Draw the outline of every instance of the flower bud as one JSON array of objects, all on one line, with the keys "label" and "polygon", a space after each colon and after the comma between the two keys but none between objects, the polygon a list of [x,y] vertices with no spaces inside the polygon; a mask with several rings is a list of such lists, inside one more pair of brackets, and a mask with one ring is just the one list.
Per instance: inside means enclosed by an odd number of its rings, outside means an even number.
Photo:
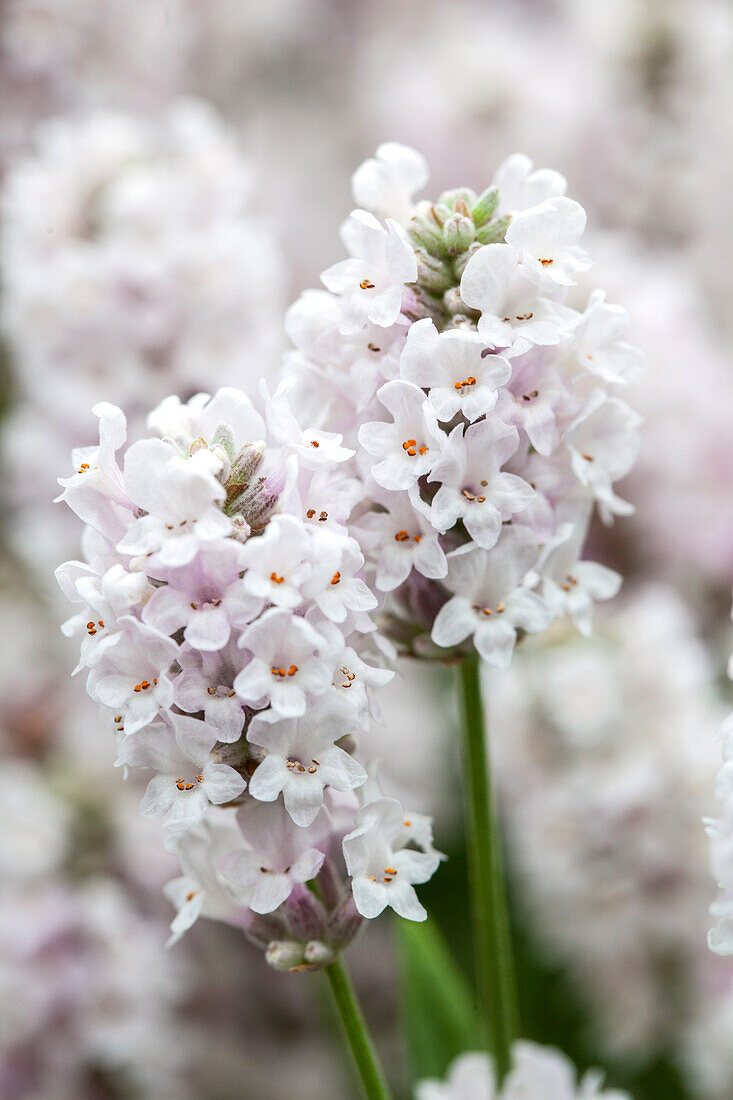
[{"label": "flower bud", "polygon": [[429,316],[437,323],[442,322],[442,310],[434,297],[430,296],[427,291],[414,285],[404,287],[402,303],[402,313],[412,322]]},{"label": "flower bud", "polygon": [[329,912],[335,909],[345,894],[344,886],[333,860],[327,856],[316,878],[320,896]]},{"label": "flower bud", "polygon": [[286,972],[305,963],[304,947],[300,944],[295,942],[285,940],[283,941],[274,941],[269,944],[265,952],[265,960],[274,970]]},{"label": "flower bud", "polygon": [[474,223],[477,229],[489,222],[495,211],[499,203],[500,193],[498,188],[494,186],[490,186],[481,195],[473,207],[471,212]]},{"label": "flower bud", "polygon": [[343,900],[332,915],[327,928],[326,937],[329,943],[341,949],[347,946],[354,938],[364,922],[364,918],[359,914],[352,894],[350,892]]},{"label": "flower bud", "polygon": [[418,281],[421,286],[433,293],[441,293],[453,285],[454,280],[452,275],[443,261],[425,252],[421,249],[417,249],[415,253],[418,271]]},{"label": "flower bud", "polygon": [[285,486],[285,474],[281,471],[277,471],[265,478],[258,478],[254,484],[250,484],[235,501],[231,508],[230,514],[242,516],[250,528],[263,528],[268,521],[278,505],[280,496]]},{"label": "flower bud", "polygon": [[445,243],[451,254],[463,253],[474,242],[475,230],[472,219],[456,212],[446,221],[443,231]]},{"label": "flower bud", "polygon": [[234,433],[231,427],[224,423],[218,425],[211,438],[211,448],[221,447],[226,453],[230,461],[233,462],[235,458],[235,440]]},{"label": "flower bud", "polygon": [[249,487],[262,462],[265,448],[264,442],[257,442],[246,445],[232,462],[231,469],[225,486],[227,494],[225,505],[225,510],[229,513],[235,510],[234,506],[236,502]]},{"label": "flower bud", "polygon": [[458,287],[452,287],[443,295],[443,303],[447,311],[452,314],[469,314],[473,312],[465,303],[462,298]]},{"label": "flower bud", "polygon": [[248,911],[249,918],[244,928],[245,934],[250,941],[263,950],[267,949],[272,943],[281,939],[285,933],[284,926],[280,918],[272,915],[261,915]]},{"label": "flower bud", "polygon": [[285,903],[283,909],[289,930],[294,939],[305,942],[323,937],[328,920],[325,908],[316,896],[306,886],[298,885],[293,891]]},{"label": "flower bud", "polygon": [[507,230],[511,221],[511,216],[505,216],[483,226],[476,232],[476,238],[481,244],[485,244],[503,242]]},{"label": "flower bud", "polygon": [[428,207],[427,213],[415,215],[411,220],[408,227],[408,234],[413,247],[422,249],[429,254],[443,259],[447,258],[447,250],[443,238],[443,222],[438,222],[434,216],[432,207]]},{"label": "flower bud", "polygon": [[317,940],[312,940],[306,945],[304,954],[306,963],[315,968],[321,968],[326,966],[333,962],[337,956],[335,950],[322,942]]},{"label": "flower bud", "polygon": [[468,248],[454,259],[453,264],[453,269],[455,277],[455,281],[458,283],[462,277],[464,271],[470,259],[482,246],[475,238]]},{"label": "flower bud", "polygon": [[439,206],[447,207],[450,213],[462,207],[458,212],[467,213],[476,201],[476,197],[475,193],[471,188],[463,188],[446,190],[440,196],[438,202]]}]

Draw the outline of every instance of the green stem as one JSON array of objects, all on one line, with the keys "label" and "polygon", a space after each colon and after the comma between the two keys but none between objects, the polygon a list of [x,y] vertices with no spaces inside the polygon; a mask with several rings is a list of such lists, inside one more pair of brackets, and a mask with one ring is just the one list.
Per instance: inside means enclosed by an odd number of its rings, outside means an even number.
[{"label": "green stem", "polygon": [[338,959],[324,969],[329,981],[347,1039],[359,1073],[364,1093],[368,1100],[392,1100],[392,1095],[386,1080],[348,973],[342,960]]},{"label": "green stem", "polygon": [[480,659],[474,654],[461,662],[464,778],[477,991],[480,1005],[488,1027],[488,1048],[494,1057],[498,1082],[502,1082],[510,1066],[511,1044],[517,1036],[517,1011],[509,924],[500,836],[492,798],[490,765],[480,684]]}]

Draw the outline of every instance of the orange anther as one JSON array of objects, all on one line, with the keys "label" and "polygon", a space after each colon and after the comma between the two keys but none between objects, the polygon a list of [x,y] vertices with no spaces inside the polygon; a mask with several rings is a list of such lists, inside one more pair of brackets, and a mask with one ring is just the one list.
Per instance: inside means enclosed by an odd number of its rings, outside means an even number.
[{"label": "orange anther", "polygon": [[282,584],[284,580],[284,577],[279,575],[275,572],[272,572],[270,577],[271,582],[278,584]]},{"label": "orange anther", "polygon": [[339,583],[341,578],[341,574],[338,570],[333,576],[330,582],[331,585],[335,585]]},{"label": "orange anther", "polygon": [[292,677],[298,670],[298,666],[295,664],[291,664],[288,670],[288,676]]},{"label": "orange anther", "polygon": [[364,290],[371,289],[375,289],[375,284],[370,281],[369,279],[365,278],[360,283],[360,288]]}]

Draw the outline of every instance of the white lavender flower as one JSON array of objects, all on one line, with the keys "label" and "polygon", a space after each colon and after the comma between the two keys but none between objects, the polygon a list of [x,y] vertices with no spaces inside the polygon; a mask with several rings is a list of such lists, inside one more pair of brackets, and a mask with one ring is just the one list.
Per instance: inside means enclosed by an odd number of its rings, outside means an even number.
[{"label": "white lavender flower", "polygon": [[[187,403],[168,398],[149,418],[162,435],[132,442],[118,462],[126,437],[125,417],[114,405],[99,405],[100,444],[74,454],[75,473],[61,480],[62,498],[87,524],[90,562],[67,562],[56,572],[63,591],[84,608],[64,628],[82,637],[80,668],[88,669],[87,691],[104,709],[117,740],[118,766],[152,772],[140,810],[164,819],[170,848],[180,859],[184,874],[168,891],[179,911],[172,927],[174,940],[201,914],[241,926],[276,967],[325,966],[354,935],[364,917],[375,917],[388,903],[411,920],[426,918],[412,886],[429,878],[439,863],[429,828],[416,836],[399,801],[375,796],[367,803],[350,793],[364,785],[368,774],[353,752],[374,710],[373,689],[391,678],[374,639],[371,613],[379,602],[363,578],[364,556],[342,523],[311,522],[299,488],[328,475],[353,456],[339,436],[301,425],[291,407],[298,395],[287,380],[264,404],[264,419],[241,392],[223,388],[212,398],[199,394]],[[396,883],[379,905],[368,886],[376,851],[382,864],[380,884]],[[318,876],[319,899],[303,885]],[[359,836],[373,856],[358,856]]]},{"label": "white lavender flower", "polygon": [[415,1100],[594,1100],[630,1100],[629,1094],[620,1090],[603,1088],[603,1076],[597,1070],[589,1070],[579,1081],[575,1067],[557,1050],[521,1040],[513,1045],[513,1066],[501,1088],[497,1090],[491,1058],[483,1053],[468,1053],[460,1055],[452,1062],[444,1081],[432,1079],[419,1082],[415,1091]]},{"label": "white lavender flower", "polygon": [[621,580],[602,567],[580,561],[589,521],[596,506],[605,523],[633,509],[615,493],[614,484],[634,465],[640,418],[618,395],[622,387],[638,379],[645,366],[641,353],[623,340],[627,315],[596,290],[583,314],[565,304],[568,291],[591,263],[581,244],[587,218],[580,204],[565,196],[566,183],[558,173],[534,169],[527,158],[515,155],[499,168],[494,182],[480,195],[465,187],[444,192],[435,203],[411,198],[427,178],[420,154],[393,144],[383,147],[354,174],[354,196],[369,208],[353,211],[341,234],[352,256],[321,276],[331,295],[309,291],[290,309],[288,330],[297,347],[286,364],[320,400],[322,427],[338,426],[353,447],[366,501],[352,528],[362,544],[377,589],[389,594],[382,620],[403,649],[425,655],[464,653],[472,643],[490,665],[506,666],[519,633],[541,631],[559,614],[570,613],[582,631],[590,630],[593,600],[613,597]]}]

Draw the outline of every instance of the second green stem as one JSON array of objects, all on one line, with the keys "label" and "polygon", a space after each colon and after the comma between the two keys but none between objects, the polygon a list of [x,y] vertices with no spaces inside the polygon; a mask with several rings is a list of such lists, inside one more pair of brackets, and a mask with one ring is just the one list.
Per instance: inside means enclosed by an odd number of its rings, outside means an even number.
[{"label": "second green stem", "polygon": [[465,799],[477,993],[489,1031],[488,1048],[494,1058],[498,1083],[502,1082],[510,1067],[512,1042],[517,1038],[517,1009],[511,944],[501,843],[492,795],[490,763],[480,685],[480,659],[473,655],[463,659],[460,670],[463,723],[463,748]]}]

